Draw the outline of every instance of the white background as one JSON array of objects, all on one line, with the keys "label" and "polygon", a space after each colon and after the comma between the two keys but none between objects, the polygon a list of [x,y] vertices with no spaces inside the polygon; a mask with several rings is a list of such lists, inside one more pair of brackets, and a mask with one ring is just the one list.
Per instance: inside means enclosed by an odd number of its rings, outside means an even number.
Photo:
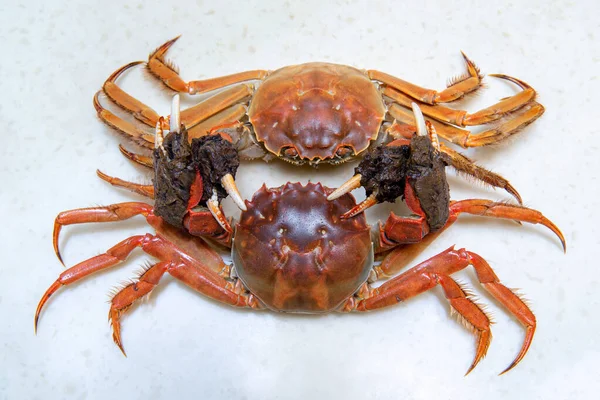
[{"label": "white background", "polygon": [[[589,399],[600,390],[598,363],[600,357],[598,203],[598,109],[600,56],[598,14],[598,1],[494,2],[484,7],[465,1],[328,2],[322,1],[258,2],[132,2],[126,6],[117,1],[5,1],[0,6],[0,119],[3,129],[0,156],[0,210],[2,254],[0,272],[0,398],[105,398],[366,399]],[[33,314],[40,296],[63,270],[52,251],[51,236],[53,219],[61,210],[142,199],[136,195],[110,187],[95,176],[95,169],[130,180],[149,182],[150,175],[121,156],[116,145],[126,141],[99,121],[92,106],[92,96],[115,69],[130,61],[144,59],[151,50],[178,34],[184,34],[168,55],[179,65],[184,79],[200,79],[251,69],[274,69],[285,65],[321,60],[381,70],[423,86],[441,90],[449,77],[464,72],[461,48],[487,73],[505,73],[523,79],[539,90],[539,101],[547,107],[546,115],[506,144],[466,152],[481,163],[509,178],[529,206],[540,210],[562,229],[568,241],[568,253],[563,255],[558,240],[543,227],[463,217],[418,259],[422,261],[455,243],[483,255],[509,287],[519,287],[531,301],[539,325],[531,350],[520,365],[505,376],[496,376],[509,364],[521,345],[524,329],[481,290],[471,270],[456,275],[475,289],[495,316],[494,337],[488,355],[468,377],[463,377],[475,352],[473,336],[449,315],[449,308],[439,288],[396,307],[368,314],[304,316],[237,310],[207,300],[168,276],[149,299],[124,317],[123,337],[128,359],[113,345],[107,320],[107,292],[149,259],[137,251],[127,263],[62,290],[50,300],[41,318],[38,336],[33,335]],[[264,180],[270,187],[289,181],[320,181],[334,187],[352,175],[353,164],[341,168],[299,169],[277,162],[243,164],[237,179],[245,197],[250,197]],[[120,223],[65,228],[61,245],[67,266],[100,253],[127,236],[148,231],[142,218]],[[168,113],[170,93],[137,67],[118,83],[162,114]],[[514,85],[488,77],[482,94],[461,104],[473,112],[517,91]],[[485,188],[448,173],[453,198],[511,199],[504,193]],[[372,222],[386,214],[390,207],[368,212]],[[237,214],[229,199],[225,210]]]}]

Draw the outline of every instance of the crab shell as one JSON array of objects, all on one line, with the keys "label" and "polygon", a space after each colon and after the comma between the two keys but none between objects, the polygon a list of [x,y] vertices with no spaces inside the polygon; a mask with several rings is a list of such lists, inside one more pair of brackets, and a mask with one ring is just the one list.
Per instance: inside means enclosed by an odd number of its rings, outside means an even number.
[{"label": "crab shell", "polygon": [[257,138],[267,150],[282,158],[285,152],[295,155],[301,160],[317,163],[321,161],[335,162],[336,154],[345,160],[367,149],[371,141],[377,138],[386,110],[382,97],[377,88],[364,72],[349,66],[325,63],[309,63],[281,68],[273,72],[260,86],[254,95],[248,111],[249,121],[253,125]]},{"label": "crab shell", "polygon": [[281,187],[268,190],[264,185],[247,204],[247,211],[243,212],[236,228],[236,234],[232,250],[232,256],[237,274],[248,289],[268,307],[276,311],[299,312],[324,312],[336,309],[348,298],[352,296],[367,279],[373,263],[373,250],[369,227],[363,214],[349,219],[339,219],[341,215],[356,204],[353,197],[347,194],[333,201],[327,201],[327,195],[333,191],[318,184],[289,183]]}]

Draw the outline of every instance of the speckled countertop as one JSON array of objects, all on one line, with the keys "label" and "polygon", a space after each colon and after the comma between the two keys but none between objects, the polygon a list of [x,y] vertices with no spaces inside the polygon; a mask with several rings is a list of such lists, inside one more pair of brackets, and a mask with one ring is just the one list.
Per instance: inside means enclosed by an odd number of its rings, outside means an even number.
[{"label": "speckled countertop", "polygon": [[[3,129],[0,157],[0,210],[2,254],[0,272],[0,399],[110,398],[299,399],[592,399],[600,390],[599,248],[598,129],[600,48],[598,35],[600,8],[598,1],[496,2],[483,7],[472,1],[368,2],[209,2],[71,2],[14,1],[0,3],[0,119]],[[124,318],[123,337],[128,359],[113,345],[106,320],[108,291],[149,259],[137,252],[126,264],[77,284],[53,297],[43,315],[37,337],[33,333],[33,313],[40,296],[62,270],[51,249],[52,220],[60,210],[141,199],[127,192],[111,188],[95,176],[95,169],[127,179],[149,182],[147,174],[122,157],[116,146],[124,140],[99,122],[92,106],[92,96],[114,69],[130,61],[144,59],[152,49],[178,34],[184,34],[170,53],[186,79],[200,79],[250,69],[274,69],[284,65],[320,60],[385,71],[420,85],[437,89],[464,69],[459,50],[464,50],[487,73],[507,73],[533,84],[548,112],[542,118],[508,143],[491,148],[470,150],[466,153],[511,180],[529,206],[541,210],[562,228],[570,247],[564,256],[556,239],[541,227],[472,218],[461,219],[418,259],[423,260],[454,244],[482,254],[509,287],[519,287],[531,301],[539,325],[531,350],[519,367],[503,377],[497,376],[515,356],[523,337],[523,328],[482,291],[471,270],[455,275],[473,287],[495,316],[494,337],[487,358],[467,377],[462,377],[474,354],[474,337],[450,316],[440,288],[396,307],[366,315],[297,316],[235,310],[209,301],[171,278]],[[351,175],[353,164],[338,168],[300,169],[280,163],[245,163],[237,176],[242,193],[249,198],[264,180],[270,186],[298,180],[337,185]],[[65,228],[62,249],[68,266],[97,254],[131,234],[149,231],[141,218],[119,224]],[[170,95],[139,68],[128,73],[118,84],[165,115]],[[487,77],[487,89],[461,105],[473,111],[516,92],[513,85]],[[504,195],[450,174],[453,199],[476,197],[510,200]],[[394,208],[383,206],[368,213],[372,221]],[[236,214],[229,199],[225,210]]]}]

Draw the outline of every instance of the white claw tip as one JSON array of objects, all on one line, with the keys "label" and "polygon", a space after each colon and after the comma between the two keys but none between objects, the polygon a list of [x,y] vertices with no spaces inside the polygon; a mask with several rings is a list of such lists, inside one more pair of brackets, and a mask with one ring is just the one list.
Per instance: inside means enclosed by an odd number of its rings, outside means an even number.
[{"label": "white claw tip", "polygon": [[180,129],[180,98],[179,94],[175,94],[172,100],[170,120],[170,131],[172,132],[179,133]]},{"label": "white claw tip", "polygon": [[414,102],[412,102],[412,108],[415,120],[415,124],[417,129],[417,135],[420,136],[426,136],[427,134],[427,128],[426,126],[424,117],[421,110],[418,105]]},{"label": "white claw tip", "polygon": [[163,132],[161,127],[161,123],[160,119],[157,123],[155,130],[154,144],[155,148],[160,149],[161,149],[164,154],[165,150],[163,146]]},{"label": "white claw tip", "polygon": [[221,180],[222,185],[236,205],[243,211],[247,211],[247,208],[241,195],[235,183],[233,176],[230,174],[226,174]]},{"label": "white claw tip", "polygon": [[340,187],[333,191],[327,198],[328,202],[334,200],[360,187],[361,185],[360,183],[362,178],[362,174],[356,174],[351,178],[347,181],[343,183]]}]

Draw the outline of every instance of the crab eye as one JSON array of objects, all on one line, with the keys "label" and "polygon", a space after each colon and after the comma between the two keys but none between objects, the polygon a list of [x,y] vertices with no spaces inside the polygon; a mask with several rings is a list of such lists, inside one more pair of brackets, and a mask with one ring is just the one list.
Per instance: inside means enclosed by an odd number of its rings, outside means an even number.
[{"label": "crab eye", "polygon": [[336,155],[343,158],[348,156],[352,154],[353,151],[352,150],[349,146],[343,146],[337,149],[339,150],[336,151]]},{"label": "crab eye", "polygon": [[290,158],[294,158],[298,156],[298,152],[294,147],[288,146],[290,147],[285,147],[282,151],[283,155]]}]

